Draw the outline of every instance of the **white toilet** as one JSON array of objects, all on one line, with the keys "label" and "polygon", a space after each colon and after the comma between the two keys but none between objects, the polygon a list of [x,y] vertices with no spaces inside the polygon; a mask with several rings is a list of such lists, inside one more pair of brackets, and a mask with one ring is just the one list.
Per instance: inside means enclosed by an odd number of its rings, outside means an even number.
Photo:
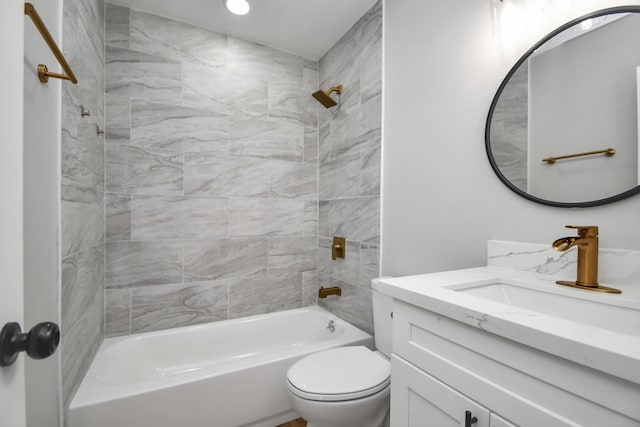
[{"label": "white toilet", "polygon": [[308,427],[388,427],[390,387],[390,366],[389,359],[391,352],[391,298],[372,290],[375,339],[375,344],[378,351],[373,351],[363,346],[340,347],[312,354],[303,358],[290,367],[287,374],[287,381],[290,397],[297,413],[308,422]]}]

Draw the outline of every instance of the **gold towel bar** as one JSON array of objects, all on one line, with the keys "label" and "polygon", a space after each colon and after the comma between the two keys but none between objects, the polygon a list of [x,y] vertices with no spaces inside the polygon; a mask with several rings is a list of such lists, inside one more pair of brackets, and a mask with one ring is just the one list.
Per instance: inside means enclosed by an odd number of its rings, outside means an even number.
[{"label": "gold towel bar", "polygon": [[557,160],[592,155],[600,154],[604,154],[609,157],[613,156],[616,152],[616,150],[612,148],[608,148],[608,149],[593,151],[586,152],[568,155],[555,157],[549,157],[542,160],[543,162],[547,162],[549,164],[553,164]]},{"label": "gold towel bar", "polygon": [[25,15],[29,16],[63,69],[66,74],[61,74],[48,71],[46,65],[42,64],[38,64],[38,72],[39,78],[42,83],[46,83],[50,77],[71,81],[75,85],[78,81],[66,60],[36,10],[34,6],[30,3],[25,3],[24,10]]}]

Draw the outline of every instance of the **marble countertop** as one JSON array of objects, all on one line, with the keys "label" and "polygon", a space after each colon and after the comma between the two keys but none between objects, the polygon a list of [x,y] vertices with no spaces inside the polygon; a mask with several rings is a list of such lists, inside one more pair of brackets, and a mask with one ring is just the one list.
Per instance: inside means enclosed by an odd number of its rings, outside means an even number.
[{"label": "marble countertop", "polygon": [[[622,290],[622,294],[604,294],[555,285],[556,277],[498,267],[488,266],[461,270],[392,278],[380,278],[373,281],[373,288],[394,298],[514,341],[603,372],[640,384],[640,283],[615,286]],[[629,310],[631,322],[624,323],[624,333],[565,319],[547,314],[470,295],[447,288],[454,285],[495,280],[524,282],[537,289],[552,293],[615,306],[639,311],[637,317]]]}]

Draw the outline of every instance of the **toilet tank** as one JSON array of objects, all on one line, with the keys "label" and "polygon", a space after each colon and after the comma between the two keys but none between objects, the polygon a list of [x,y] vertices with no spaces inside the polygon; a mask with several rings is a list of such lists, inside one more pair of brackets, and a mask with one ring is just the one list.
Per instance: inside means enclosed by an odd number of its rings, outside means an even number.
[{"label": "toilet tank", "polygon": [[[392,303],[393,299],[389,296],[372,289],[373,321],[374,319],[374,336],[376,349],[383,353],[385,356],[390,357],[392,352]],[[375,281],[379,279],[374,279]]]}]

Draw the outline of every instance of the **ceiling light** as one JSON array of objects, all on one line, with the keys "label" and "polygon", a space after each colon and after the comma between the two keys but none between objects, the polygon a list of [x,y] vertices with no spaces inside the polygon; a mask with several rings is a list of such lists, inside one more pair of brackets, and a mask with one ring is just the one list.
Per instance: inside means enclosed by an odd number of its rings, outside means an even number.
[{"label": "ceiling light", "polygon": [[245,0],[223,0],[223,3],[228,10],[232,13],[238,15],[244,15],[248,13],[250,9],[249,3]]}]

